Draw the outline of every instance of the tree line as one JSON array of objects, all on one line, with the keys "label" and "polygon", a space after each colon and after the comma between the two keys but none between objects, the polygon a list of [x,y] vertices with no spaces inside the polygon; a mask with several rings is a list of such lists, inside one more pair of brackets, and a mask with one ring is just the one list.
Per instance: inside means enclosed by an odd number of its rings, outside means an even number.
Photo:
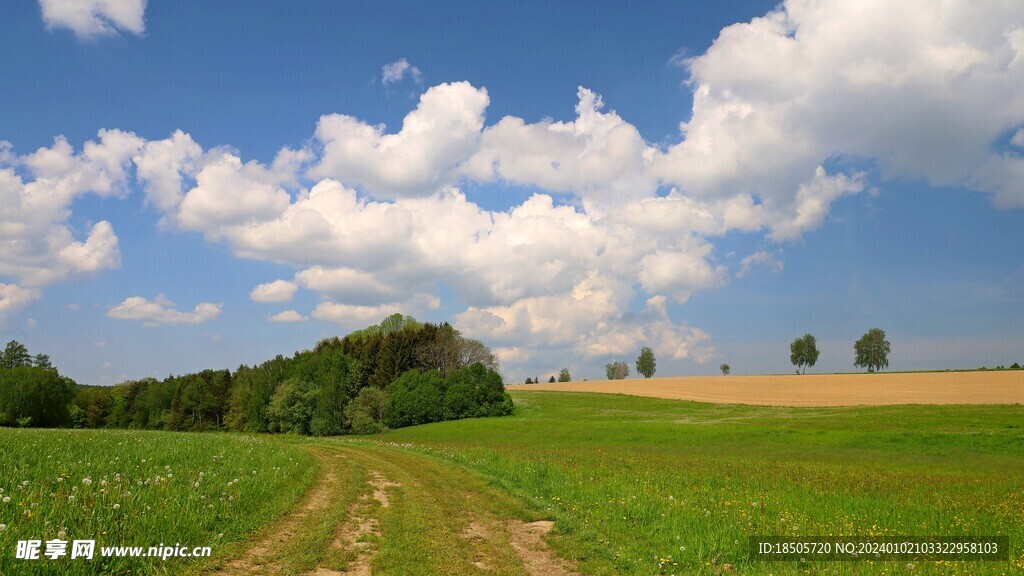
[{"label": "tree line", "polygon": [[[321,341],[311,350],[296,352],[292,357],[279,356],[255,366],[240,365],[236,370],[210,370],[162,379],[148,378],[125,382],[111,387],[78,386],[52,369],[24,365],[0,370],[0,424],[9,425],[176,430],[222,430],[323,435],[378,432],[391,428],[467,417],[508,415],[513,411],[512,401],[504,388],[495,357],[482,342],[464,337],[449,324],[422,323],[397,313],[379,324],[350,334]],[[45,397],[52,412],[33,412],[33,402]]]}]

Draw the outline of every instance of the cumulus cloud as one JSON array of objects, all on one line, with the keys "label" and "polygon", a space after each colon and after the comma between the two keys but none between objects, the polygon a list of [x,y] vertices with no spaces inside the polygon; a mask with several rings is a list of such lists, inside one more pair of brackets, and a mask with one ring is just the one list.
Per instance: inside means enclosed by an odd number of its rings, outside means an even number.
[{"label": "cumulus cloud", "polygon": [[285,302],[291,300],[298,288],[295,283],[285,280],[276,280],[271,282],[258,285],[250,292],[250,300],[257,302]]},{"label": "cumulus cloud", "polygon": [[72,30],[80,39],[88,39],[96,37],[115,34],[119,31],[141,36],[145,31],[144,16],[147,0],[39,0],[43,21],[48,29],[65,28]]},{"label": "cumulus cloud", "polygon": [[205,303],[198,303],[191,312],[184,312],[177,310],[175,304],[160,294],[153,300],[149,300],[143,297],[130,297],[108,310],[107,316],[118,319],[143,321],[146,327],[153,327],[163,324],[200,324],[214,319],[221,313],[221,304]]},{"label": "cumulus cloud", "polygon": [[[16,155],[9,143],[0,142],[0,274],[0,282],[11,282],[8,297],[20,307],[28,302],[23,295],[33,294],[33,301],[42,295],[38,288],[76,276],[118,268],[121,264],[119,241],[110,222],[103,220],[93,223],[84,231],[75,230],[68,223],[73,203],[88,192],[102,196],[125,196],[129,190],[131,158],[144,142],[133,134],[117,130],[100,130],[97,140],[86,142],[79,153],[62,137],[56,138],[53,145],[22,156]],[[21,296],[14,298],[14,287]]]},{"label": "cumulus cloud", "polygon": [[540,187],[546,190],[574,193],[586,202],[619,204],[654,194],[658,183],[646,173],[647,165],[656,150],[646,143],[637,129],[614,112],[602,113],[604,105],[601,96],[586,88],[579,87],[575,121],[557,122],[548,119],[530,125],[520,118],[507,116],[483,132],[479,150],[461,167],[463,175],[477,181],[503,180],[512,183]]},{"label": "cumulus cloud", "polygon": [[380,304],[376,305],[356,305],[326,301],[319,303],[312,313],[312,317],[319,320],[333,322],[349,328],[358,328],[378,322],[383,318],[399,312],[406,314],[420,314],[439,307],[440,301],[435,296],[424,295],[405,302]]},{"label": "cumulus cloud", "polygon": [[678,185],[685,194],[702,199],[755,195],[775,239],[788,240],[820,225],[831,201],[864,189],[858,175],[827,166],[837,159],[877,165],[884,176],[923,178],[936,185],[965,184],[994,194],[997,205],[1024,205],[1018,156],[993,151],[993,144],[1024,123],[1024,6],[1018,3],[977,4],[955,0],[925,8],[912,2],[896,5],[880,0],[860,2],[790,0],[761,18],[727,27],[704,54],[685,61],[694,98],[692,117],[681,125],[682,141],[655,157],[651,172],[664,182]]},{"label": "cumulus cloud", "polygon": [[472,307],[455,317],[455,324],[468,335],[493,344],[504,365],[511,367],[562,363],[567,352],[582,358],[606,357],[634,353],[638,342],[650,344],[657,354],[677,360],[688,359],[704,363],[716,355],[707,333],[682,323],[674,323],[669,317],[664,296],[651,297],[640,313],[631,313],[628,305],[635,292],[615,279],[594,271],[569,293],[522,299],[508,306]]},{"label": "cumulus cloud", "polygon": [[291,323],[304,322],[308,320],[308,318],[293,310],[286,310],[268,317],[269,322],[282,323]]},{"label": "cumulus cloud", "polygon": [[0,283],[0,321],[9,316],[27,307],[40,298],[41,294],[38,289],[23,288],[13,284],[8,284]]},{"label": "cumulus cloud", "polygon": [[411,79],[418,85],[422,83],[422,75],[420,70],[415,66],[409,63],[407,59],[403,57],[396,61],[382,66],[382,82],[385,86],[400,82],[407,77]]},{"label": "cumulus cloud", "polygon": [[406,116],[399,132],[386,135],[384,126],[372,126],[352,116],[333,114],[322,116],[317,125],[315,136],[323,150],[319,161],[309,174],[318,178],[334,178],[351,185],[361,186],[368,194],[378,198],[395,198],[431,194],[449,181],[454,168],[475,152],[483,126],[485,110],[489,102],[486,90],[476,88],[467,82],[456,82],[431,87],[421,96],[417,108]]}]

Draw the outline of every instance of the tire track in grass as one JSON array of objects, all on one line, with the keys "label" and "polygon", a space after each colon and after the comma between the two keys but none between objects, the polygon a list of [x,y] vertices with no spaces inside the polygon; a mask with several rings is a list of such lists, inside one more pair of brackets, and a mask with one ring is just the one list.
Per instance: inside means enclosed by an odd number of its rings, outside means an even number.
[{"label": "tire track in grass", "polygon": [[370,443],[345,442],[340,444],[347,455],[364,469],[377,471],[395,484],[383,492],[390,505],[378,507],[381,535],[377,551],[371,562],[373,575],[453,575],[472,574],[550,576],[573,576],[577,574],[570,563],[557,557],[543,539],[552,526],[550,522],[523,522],[531,514],[521,503],[465,471],[422,455]]},{"label": "tire track in grass", "polygon": [[570,562],[557,557],[544,540],[553,523],[532,521],[531,513],[522,503],[466,471],[420,454],[365,442],[317,440],[306,447],[320,461],[321,475],[297,507],[273,524],[245,550],[212,571],[219,576],[265,575],[348,576],[486,575],[501,576],[578,576]]},{"label": "tire track in grass", "polygon": [[254,574],[294,574],[303,572],[319,563],[336,525],[344,519],[348,502],[355,499],[361,471],[348,463],[336,453],[315,448],[307,448],[317,459],[321,470],[318,478],[302,500],[292,511],[273,523],[253,542],[244,550],[233,558],[208,571],[219,576],[238,576]]}]

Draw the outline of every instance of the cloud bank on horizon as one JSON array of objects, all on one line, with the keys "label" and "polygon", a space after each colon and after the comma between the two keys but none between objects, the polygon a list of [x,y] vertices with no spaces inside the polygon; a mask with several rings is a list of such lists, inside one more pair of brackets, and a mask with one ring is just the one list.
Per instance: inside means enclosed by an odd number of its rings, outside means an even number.
[{"label": "cloud bank on horizon", "polygon": [[[329,321],[355,329],[396,311],[422,315],[441,306],[438,286],[451,288],[466,305],[453,321],[465,334],[492,344],[502,362],[514,366],[546,365],[569,353],[585,358],[632,353],[644,341],[661,356],[705,362],[716,358],[710,334],[670,317],[666,305],[718,287],[758,266],[780,272],[779,249],[743,255],[741,269],[731,271],[715,257],[715,242],[732,232],[761,234],[776,248],[822,226],[835,200],[871,189],[873,172],[882,180],[919,179],[936,186],[956,185],[990,196],[995,209],[1024,209],[1024,5],[1012,2],[979,4],[953,0],[932,6],[892,3],[789,0],[759,19],[726,27],[703,54],[679,61],[694,97],[691,115],[666,144],[646,138],[591,89],[580,86],[573,120],[531,122],[512,115],[487,123],[488,89],[458,80],[428,87],[399,127],[392,130],[340,112],[321,115],[310,141],[299,148],[283,147],[269,164],[243,158],[231,148],[198,142],[181,130],[159,140],[145,140],[124,127],[104,129],[78,151],[60,136],[50,146],[20,155],[5,141],[0,151],[0,319],[38,302],[46,286],[121,266],[119,239],[108,221],[97,221],[84,238],[75,238],[68,224],[74,202],[84,196],[123,197],[138,189],[167,226],[228,247],[236,257],[289,265],[295,273],[254,287],[248,297],[255,302],[288,303],[301,288],[322,298],[313,310],[268,314],[269,322]],[[142,35],[145,1],[40,1],[47,27],[68,27],[83,39],[122,30]],[[165,297],[130,296],[108,312],[109,317],[155,324],[203,323],[219,316],[221,304],[199,303],[192,312],[181,312]],[[497,183],[537,189],[527,200],[503,210],[484,209],[462,190],[468,183]],[[383,83],[422,78],[419,70],[404,58],[383,67]]]}]

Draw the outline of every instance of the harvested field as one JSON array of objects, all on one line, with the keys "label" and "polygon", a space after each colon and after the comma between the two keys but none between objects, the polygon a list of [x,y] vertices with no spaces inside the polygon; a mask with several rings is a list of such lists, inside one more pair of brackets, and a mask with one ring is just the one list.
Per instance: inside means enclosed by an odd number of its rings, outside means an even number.
[{"label": "harvested field", "polygon": [[701,376],[537,384],[509,386],[510,390],[565,391],[611,393],[715,403],[773,406],[841,406],[919,404],[1024,404],[1024,370],[999,371],[804,375],[732,376]]}]

